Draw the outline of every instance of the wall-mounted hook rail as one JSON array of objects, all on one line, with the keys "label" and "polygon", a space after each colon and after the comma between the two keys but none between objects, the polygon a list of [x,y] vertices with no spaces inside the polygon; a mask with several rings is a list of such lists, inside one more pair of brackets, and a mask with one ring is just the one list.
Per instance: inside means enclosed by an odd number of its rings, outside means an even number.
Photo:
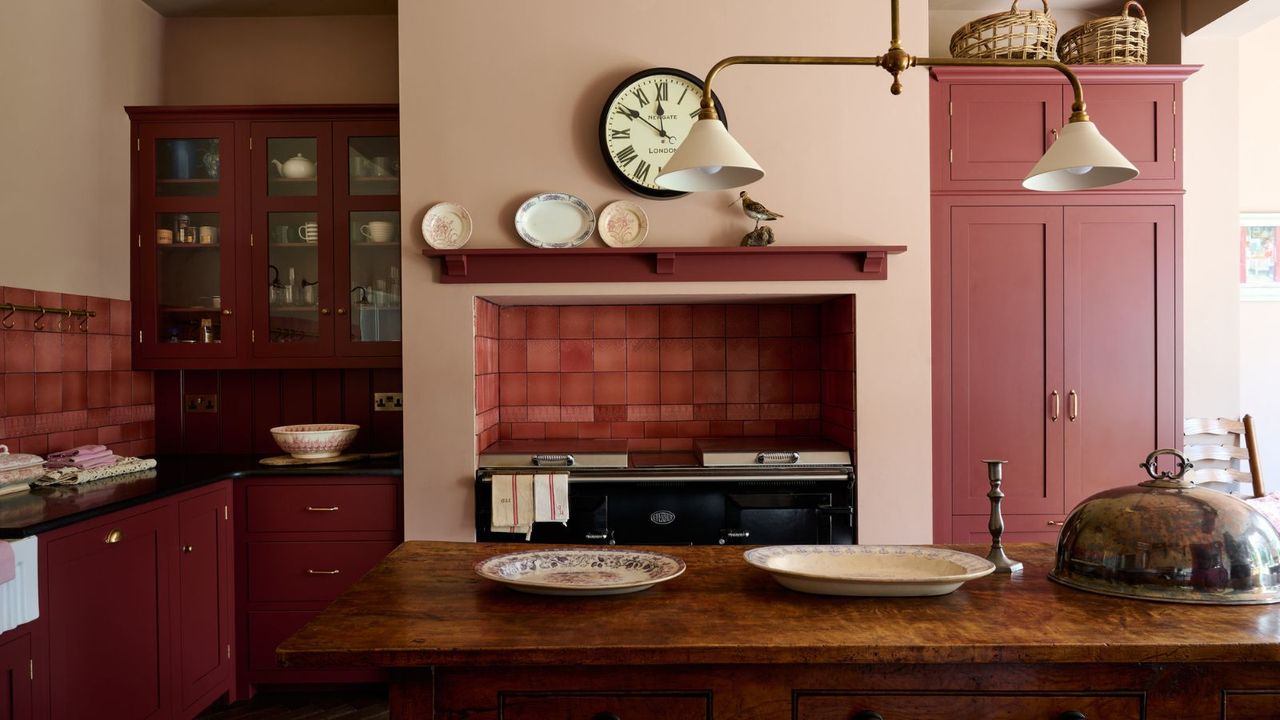
[{"label": "wall-mounted hook rail", "polygon": [[11,329],[15,327],[12,317],[15,313],[22,312],[39,314],[37,318],[32,325],[35,330],[44,330],[44,317],[48,314],[60,315],[57,326],[58,331],[71,328],[69,324],[64,328],[64,321],[77,316],[82,318],[79,324],[79,331],[88,332],[88,319],[96,316],[96,311],[85,309],[58,308],[35,305],[25,305],[10,303],[0,303],[0,311],[5,313],[0,320],[0,327]]}]

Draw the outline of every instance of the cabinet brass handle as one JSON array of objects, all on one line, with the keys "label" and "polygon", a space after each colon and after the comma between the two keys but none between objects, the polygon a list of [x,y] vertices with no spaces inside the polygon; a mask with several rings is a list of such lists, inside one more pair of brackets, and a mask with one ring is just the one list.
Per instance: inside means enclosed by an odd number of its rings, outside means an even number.
[{"label": "cabinet brass handle", "polygon": [[1079,393],[1074,389],[1069,392],[1070,411],[1069,412],[1069,420],[1073,422],[1079,417]]},{"label": "cabinet brass handle", "polygon": [[230,316],[233,315],[233,311],[230,309],[223,309],[222,314],[226,316]]},{"label": "cabinet brass handle", "polygon": [[107,533],[104,542],[108,544],[114,544],[120,542],[123,538],[123,534],[121,530],[117,529],[113,529]]},{"label": "cabinet brass handle", "polygon": [[336,569],[330,570],[317,570],[309,569],[305,572],[309,575],[336,575],[340,573],[340,570]]},{"label": "cabinet brass handle", "polygon": [[324,507],[316,506],[308,506],[304,509],[311,512],[331,512],[340,510],[338,506],[328,506]]},{"label": "cabinet brass handle", "polygon": [[1050,520],[1046,522],[1048,526],[1060,527],[1065,525],[1065,521],[1059,521]]},{"label": "cabinet brass handle", "polygon": [[1061,398],[1059,392],[1054,389],[1051,393],[1052,410],[1051,413],[1051,420],[1056,422],[1060,415],[1061,407]]},{"label": "cabinet brass handle", "polygon": [[337,315],[345,315],[347,311],[346,310],[345,308],[338,308],[336,311]]},{"label": "cabinet brass handle", "polygon": [[194,546],[189,544],[181,547],[183,553],[189,554],[194,551]]},{"label": "cabinet brass handle", "polygon": [[327,308],[323,308],[321,309],[320,310],[320,314],[326,316],[330,314],[330,310]]}]

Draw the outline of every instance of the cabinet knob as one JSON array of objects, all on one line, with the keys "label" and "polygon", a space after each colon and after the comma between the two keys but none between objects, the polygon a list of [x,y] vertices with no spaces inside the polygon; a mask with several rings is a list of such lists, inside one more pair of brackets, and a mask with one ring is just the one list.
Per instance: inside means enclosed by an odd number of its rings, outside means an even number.
[{"label": "cabinet knob", "polygon": [[110,544],[114,544],[120,542],[123,538],[123,534],[121,530],[117,529],[112,529],[107,534],[104,540],[105,543]]},{"label": "cabinet knob", "polygon": [[347,311],[346,310],[345,308],[338,308],[336,311],[337,315],[345,315]]},{"label": "cabinet knob", "polygon": [[187,545],[183,545],[181,549],[183,553],[189,554],[194,551],[194,546],[189,544]]},{"label": "cabinet knob", "polygon": [[1087,715],[1080,711],[1070,710],[1062,713],[1058,716],[1060,720],[1088,720]]},{"label": "cabinet knob", "polygon": [[884,720],[883,716],[878,712],[867,710],[856,713],[851,720]]},{"label": "cabinet knob", "polygon": [[327,308],[321,308],[320,310],[320,314],[324,316],[326,316],[330,314],[330,310]]},{"label": "cabinet knob", "polygon": [[611,712],[600,712],[591,716],[591,720],[621,720],[620,716]]},{"label": "cabinet knob", "polygon": [[223,309],[221,313],[225,316],[229,316],[233,315],[233,311],[230,309]]}]

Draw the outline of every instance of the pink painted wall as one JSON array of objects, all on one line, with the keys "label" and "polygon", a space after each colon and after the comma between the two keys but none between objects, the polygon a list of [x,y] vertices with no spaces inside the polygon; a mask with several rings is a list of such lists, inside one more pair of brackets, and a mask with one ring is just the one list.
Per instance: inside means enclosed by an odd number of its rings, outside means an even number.
[{"label": "pink painted wall", "polygon": [[321,16],[313,17],[171,18],[165,20],[163,102],[170,105],[216,104],[394,103],[397,98],[397,29],[395,16]]},{"label": "pink painted wall", "polygon": [[56,2],[5,2],[0,27],[0,123],[5,139],[0,174],[0,285],[120,299],[129,298],[130,163],[129,122],[122,108],[128,104],[153,104],[160,101],[163,18],[140,0],[60,0]]},{"label": "pink painted wall", "polygon": [[[644,67],[672,66],[700,74],[722,56],[744,53],[880,54],[888,44],[889,3],[828,0],[783,4],[766,0],[709,0],[681,5],[677,13],[659,2],[609,3],[581,0],[495,4],[442,0],[401,3],[399,15],[404,229],[405,324],[406,538],[472,538],[471,485],[475,466],[474,297],[510,298],[523,303],[589,295],[599,304],[616,304],[640,294],[697,299],[857,294],[858,442],[860,450],[862,539],[868,542],[930,542],[931,512],[927,72],[913,69],[900,98],[889,95],[889,76],[871,68],[731,67],[716,85],[732,129],[769,173],[752,194],[788,217],[774,225],[780,242],[800,244],[880,243],[908,245],[908,252],[892,259],[888,282],[593,285],[440,285],[433,279],[437,270],[419,254],[424,243],[416,229],[429,205],[447,200],[465,204],[474,219],[474,247],[521,245],[511,226],[516,207],[531,194],[555,190],[576,193],[597,209],[616,199],[635,199],[613,181],[601,160],[596,133],[601,106],[616,83]],[[638,200],[649,216],[651,245],[732,245],[751,227],[739,211],[728,207],[736,192],[716,192],[664,202]],[[927,2],[908,0],[902,4],[906,46],[924,48],[927,43]]]}]

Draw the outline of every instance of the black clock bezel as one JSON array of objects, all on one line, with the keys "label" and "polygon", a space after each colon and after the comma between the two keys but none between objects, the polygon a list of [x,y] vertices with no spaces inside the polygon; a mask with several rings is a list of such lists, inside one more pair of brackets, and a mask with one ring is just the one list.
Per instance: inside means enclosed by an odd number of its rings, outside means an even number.
[{"label": "black clock bezel", "polygon": [[[636,182],[615,164],[607,143],[607,125],[610,109],[615,99],[631,85],[648,77],[656,75],[668,75],[681,77],[693,83],[705,93],[705,88],[702,79],[686,71],[667,67],[658,67],[643,70],[633,74],[617,85],[607,98],[601,112],[598,131],[598,138],[602,156],[612,176],[625,188],[635,194],[652,199],[672,199],[688,195],[688,191],[678,191],[650,188]],[[727,126],[727,119],[722,105],[714,90],[712,94],[713,103],[721,121]]]}]

